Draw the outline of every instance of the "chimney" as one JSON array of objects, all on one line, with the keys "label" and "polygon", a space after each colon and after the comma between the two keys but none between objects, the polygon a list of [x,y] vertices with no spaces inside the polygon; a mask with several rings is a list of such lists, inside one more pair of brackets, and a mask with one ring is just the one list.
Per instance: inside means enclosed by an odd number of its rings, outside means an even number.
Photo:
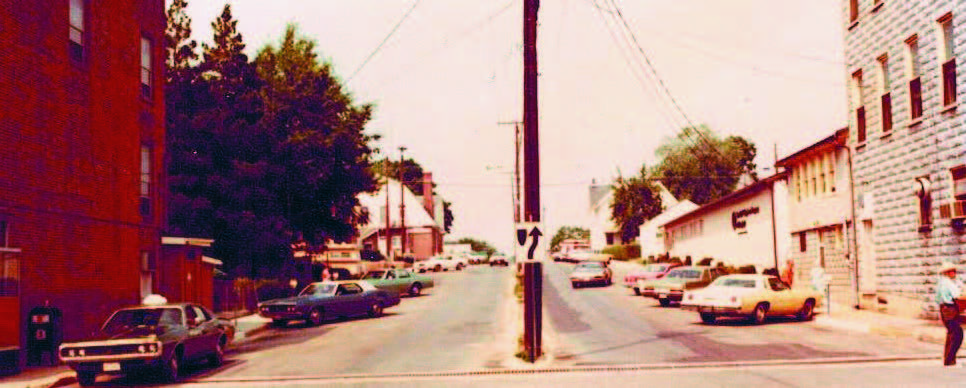
[{"label": "chimney", "polygon": [[424,207],[429,213],[431,217],[435,218],[433,188],[432,173],[428,172],[423,172],[423,194],[422,198]]}]

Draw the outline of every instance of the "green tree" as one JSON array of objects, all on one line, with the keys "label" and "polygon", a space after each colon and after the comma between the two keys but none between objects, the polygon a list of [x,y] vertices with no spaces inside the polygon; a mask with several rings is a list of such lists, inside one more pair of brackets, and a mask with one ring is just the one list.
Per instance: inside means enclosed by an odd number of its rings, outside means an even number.
[{"label": "green tree", "polygon": [[443,201],[444,219],[444,229],[446,233],[450,233],[455,218],[451,208],[452,208],[452,203],[447,201]]},{"label": "green tree", "polygon": [[[741,176],[747,174],[756,179],[754,159],[756,155],[756,149],[753,143],[739,136],[732,136],[722,139],[705,126],[695,128],[685,128],[677,136],[665,140],[655,153],[662,161],[651,170],[651,178],[661,181],[676,198],[689,200],[700,205],[706,204],[732,192],[736,187]],[[699,141],[694,145],[691,139],[698,132],[702,133],[708,142]]]},{"label": "green tree", "polygon": [[174,79],[188,76],[184,73],[191,68],[193,62],[199,58],[196,52],[197,42],[191,38],[191,18],[186,14],[187,0],[174,0],[167,11],[167,24],[165,32],[166,64],[166,73],[167,82],[171,83]]},{"label": "green tree", "polygon": [[639,236],[639,228],[643,223],[660,214],[663,209],[658,189],[648,176],[647,168],[643,165],[638,175],[627,179],[619,177],[614,186],[613,200],[611,204],[611,211],[612,219],[620,229],[622,241],[629,241]]},{"label": "green tree", "polygon": [[556,251],[558,248],[561,242],[567,239],[582,239],[586,240],[590,238],[590,231],[586,228],[574,226],[564,226],[559,228],[551,240],[550,247],[550,251]]},{"label": "green tree", "polygon": [[478,252],[484,252],[487,254],[487,258],[489,258],[497,252],[497,250],[485,241],[467,237],[463,237],[465,238],[461,238],[456,242],[459,244],[470,244],[473,251]]}]

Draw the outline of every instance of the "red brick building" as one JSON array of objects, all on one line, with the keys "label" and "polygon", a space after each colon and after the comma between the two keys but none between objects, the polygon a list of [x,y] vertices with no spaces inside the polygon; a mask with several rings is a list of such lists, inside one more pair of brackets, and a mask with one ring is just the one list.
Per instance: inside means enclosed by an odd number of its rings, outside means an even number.
[{"label": "red brick building", "polygon": [[163,197],[164,113],[163,84],[164,0],[34,0],[26,1],[4,1],[0,11],[0,41],[5,42],[0,57],[0,149],[0,232],[0,349],[24,348],[27,314],[32,307],[48,304],[63,311],[65,340],[79,339],[92,331],[117,307],[134,304],[156,288],[155,263],[161,254],[161,234],[165,213]]}]

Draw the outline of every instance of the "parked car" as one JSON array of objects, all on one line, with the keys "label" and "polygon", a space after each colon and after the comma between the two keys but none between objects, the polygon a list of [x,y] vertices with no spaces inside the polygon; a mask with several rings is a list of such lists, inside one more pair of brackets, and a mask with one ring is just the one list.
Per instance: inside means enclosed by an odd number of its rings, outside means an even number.
[{"label": "parked car", "polygon": [[605,262],[605,264],[609,265],[611,260],[611,256],[610,255],[597,252],[589,250],[583,250],[579,251],[575,251],[568,254],[567,259],[569,262],[579,263],[587,261],[598,261]]},{"label": "parked car", "polygon": [[822,293],[809,287],[797,288],[793,289],[776,276],[753,274],[734,274],[720,277],[706,288],[686,293],[681,305],[684,309],[698,312],[703,322],[714,323],[718,317],[743,317],[756,324],[760,324],[769,316],[792,315],[803,322],[812,319],[815,307],[822,299]]},{"label": "parked car", "polygon": [[467,266],[466,262],[464,261],[454,259],[451,255],[438,255],[422,261],[418,261],[414,263],[414,270],[420,273],[430,271],[436,272],[454,270],[461,270]]},{"label": "parked car", "polygon": [[593,261],[586,261],[577,264],[570,276],[570,280],[573,288],[579,288],[588,283],[601,284],[608,286],[612,284],[612,271],[605,262]]},{"label": "parked car", "polygon": [[507,258],[505,256],[501,255],[495,255],[491,257],[490,256],[489,265],[492,266],[509,266],[509,262]]},{"label": "parked car", "polygon": [[632,288],[636,296],[637,295],[641,295],[641,290],[638,286],[638,281],[643,280],[653,280],[661,278],[667,274],[671,270],[682,265],[678,263],[652,263],[639,270],[631,272],[624,277],[624,283],[625,287]]},{"label": "parked car", "polygon": [[293,320],[306,320],[308,324],[317,326],[322,324],[326,319],[333,317],[345,317],[361,315],[368,315],[372,317],[382,316],[384,309],[400,304],[400,299],[397,293],[378,289],[367,281],[358,280],[326,282],[311,283],[300,292],[297,296],[264,302],[259,305],[259,313],[264,317],[272,319],[275,325],[284,325]]},{"label": "parked car", "polygon": [[82,386],[93,385],[98,374],[124,374],[146,369],[154,369],[168,381],[178,381],[182,367],[187,363],[204,360],[215,367],[223,362],[224,352],[234,334],[234,327],[230,321],[218,318],[204,307],[188,303],[168,304],[164,297],[154,298],[148,297],[145,305],[117,310],[108,318],[99,331],[86,341],[65,343],[59,347],[59,358],[76,372],[78,383]]},{"label": "parked car", "polygon": [[390,269],[388,270],[371,271],[365,275],[363,279],[377,288],[383,290],[394,292],[400,295],[407,293],[411,296],[419,296],[423,290],[434,287],[434,280],[430,277],[413,273],[407,269]]},{"label": "parked car", "polygon": [[685,291],[697,289],[705,287],[722,275],[721,269],[716,267],[700,266],[682,266],[671,270],[663,277],[659,279],[651,281],[646,281],[642,280],[638,282],[638,286],[641,290],[642,294],[657,298],[662,306],[668,307],[673,303],[682,301]]}]

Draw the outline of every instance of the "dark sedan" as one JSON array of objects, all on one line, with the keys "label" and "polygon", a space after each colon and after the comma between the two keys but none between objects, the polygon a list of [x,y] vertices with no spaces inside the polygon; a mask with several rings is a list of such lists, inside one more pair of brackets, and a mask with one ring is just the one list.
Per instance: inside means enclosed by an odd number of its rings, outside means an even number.
[{"label": "dark sedan", "polygon": [[370,283],[360,280],[327,282],[319,282],[308,285],[298,296],[264,302],[259,307],[259,314],[272,320],[275,325],[284,325],[293,320],[305,320],[311,325],[321,325],[327,318],[366,315],[373,317],[382,316],[384,309],[399,304],[400,300],[398,293],[378,289]]},{"label": "dark sedan", "polygon": [[229,342],[234,329],[228,321],[216,318],[204,307],[190,304],[172,304],[162,303],[118,310],[107,321],[96,335],[88,341],[62,344],[59,350],[60,359],[76,371],[78,381],[81,386],[93,385],[98,374],[121,374],[143,369],[157,369],[167,381],[178,381],[182,365],[188,362],[206,360],[213,365],[222,364],[225,348]]}]

